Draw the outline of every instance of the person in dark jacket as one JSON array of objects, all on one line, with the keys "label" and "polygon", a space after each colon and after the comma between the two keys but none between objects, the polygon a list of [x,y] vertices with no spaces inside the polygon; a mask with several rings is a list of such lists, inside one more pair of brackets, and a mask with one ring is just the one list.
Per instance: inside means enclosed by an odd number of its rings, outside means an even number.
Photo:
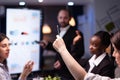
[{"label": "person in dark jacket", "polygon": [[92,56],[88,61],[87,65],[86,66],[86,71],[89,72],[101,75],[102,76],[107,76],[113,78],[114,76],[114,72],[115,68],[112,57],[107,54],[109,53],[106,53],[106,50],[107,48],[110,44],[110,39],[111,37],[109,33],[105,31],[100,31],[96,33],[95,33],[90,40],[90,44],[89,49],[92,55]]},{"label": "person in dark jacket", "polygon": [[[58,12],[58,16],[57,17],[59,25],[60,31],[59,35],[64,39],[66,46],[69,52],[71,52],[71,54],[74,58],[75,60],[79,61],[79,60],[84,54],[84,43],[83,36],[82,32],[81,32],[76,29],[77,28],[70,25],[69,26],[69,22],[71,18],[71,16],[68,10],[66,9],[62,9]],[[54,64],[54,68],[57,72],[58,76],[60,76],[62,80],[74,80],[73,76],[71,75],[62,59],[58,53],[57,56],[56,60]],[[50,50],[57,51],[53,48],[52,43],[48,42],[46,43],[44,43],[44,48]],[[74,38],[78,35],[75,34],[78,33],[81,35],[81,39],[76,43],[74,43],[75,38],[74,40]],[[43,46],[43,44],[39,44],[42,46]]]},{"label": "person in dark jacket", "polygon": [[[67,67],[73,76],[74,76],[75,80],[120,80],[120,78],[111,78],[106,76],[102,76],[98,74],[95,74],[90,72],[86,72],[84,68],[71,56],[69,52],[66,48],[64,41],[59,35],[57,35],[57,39],[55,40],[53,44],[54,48],[58,51],[65,63]],[[115,60],[118,66],[120,67],[120,30],[119,30],[116,32],[115,33],[112,37],[111,39],[112,45],[114,49],[112,56],[115,57]]]}]

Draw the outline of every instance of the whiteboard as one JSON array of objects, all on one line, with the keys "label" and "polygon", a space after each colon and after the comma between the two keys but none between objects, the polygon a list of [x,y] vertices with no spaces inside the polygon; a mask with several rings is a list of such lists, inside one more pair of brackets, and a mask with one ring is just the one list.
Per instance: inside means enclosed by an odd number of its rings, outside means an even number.
[{"label": "whiteboard", "polygon": [[21,73],[26,62],[30,60],[34,61],[34,64],[33,71],[41,70],[39,69],[40,67],[40,47],[36,42],[35,44],[36,39],[38,42],[41,38],[41,27],[40,27],[42,24],[42,14],[41,10],[25,9],[18,9],[8,8],[6,14],[6,34],[9,38],[11,46],[10,47],[11,51],[10,49],[10,54],[7,61],[8,61],[8,65],[10,73],[13,74],[17,73]]}]

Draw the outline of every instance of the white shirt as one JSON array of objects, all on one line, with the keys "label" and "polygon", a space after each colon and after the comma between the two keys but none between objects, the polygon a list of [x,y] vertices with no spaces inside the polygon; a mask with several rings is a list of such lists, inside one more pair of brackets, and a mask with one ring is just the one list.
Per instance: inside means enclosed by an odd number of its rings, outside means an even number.
[{"label": "white shirt", "polygon": [[84,78],[84,80],[120,80],[120,78],[114,78],[112,79],[108,77],[98,75],[98,74],[91,73],[87,73]]},{"label": "white shirt", "polygon": [[96,55],[93,55],[89,61],[90,68],[89,68],[88,72],[91,72],[94,67],[99,65],[102,60],[103,60],[106,55],[106,53],[101,54],[99,57],[96,58]]},{"label": "white shirt", "polygon": [[[12,80],[10,75],[4,64],[0,63],[0,80]],[[17,80],[22,80],[19,76],[19,79]]]},{"label": "white shirt", "polygon": [[4,64],[0,63],[0,80],[11,80],[11,77],[7,69],[6,69]]},{"label": "white shirt", "polygon": [[70,27],[69,25],[63,28],[60,27],[60,37],[63,37],[67,31]]}]

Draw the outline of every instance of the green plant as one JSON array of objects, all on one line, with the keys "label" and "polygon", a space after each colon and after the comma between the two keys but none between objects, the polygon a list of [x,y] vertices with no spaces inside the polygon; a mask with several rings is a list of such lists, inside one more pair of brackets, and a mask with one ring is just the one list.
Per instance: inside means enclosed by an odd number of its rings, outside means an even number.
[{"label": "green plant", "polygon": [[49,74],[48,76],[43,79],[46,80],[60,80],[62,79],[58,76],[51,77]]}]

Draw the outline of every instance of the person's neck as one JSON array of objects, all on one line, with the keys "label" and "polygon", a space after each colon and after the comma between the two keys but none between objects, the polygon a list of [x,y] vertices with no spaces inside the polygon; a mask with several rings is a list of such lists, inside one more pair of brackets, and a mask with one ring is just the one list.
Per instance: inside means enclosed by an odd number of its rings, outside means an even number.
[{"label": "person's neck", "polygon": [[100,53],[96,54],[96,58],[98,58],[102,53],[103,55],[104,51],[102,52],[98,52]]},{"label": "person's neck", "polygon": [[61,28],[65,28],[69,26],[70,25],[65,25],[67,26],[61,26]]}]

